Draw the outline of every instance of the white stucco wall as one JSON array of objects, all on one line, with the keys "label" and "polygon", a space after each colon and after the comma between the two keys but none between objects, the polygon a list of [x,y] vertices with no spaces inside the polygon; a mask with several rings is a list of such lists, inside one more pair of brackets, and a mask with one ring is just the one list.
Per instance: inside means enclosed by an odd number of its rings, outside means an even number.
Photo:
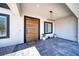
[{"label": "white stucco wall", "polygon": [[77,38],[77,21],[76,17],[72,16],[70,16],[62,19],[60,19],[55,21],[55,33],[56,33],[58,37],[70,40],[75,41],[79,40]]},{"label": "white stucco wall", "polygon": [[16,44],[23,43],[24,42],[23,38],[24,40],[24,32],[23,34],[24,28],[23,30],[24,24],[22,18],[17,16],[10,11],[10,10],[2,8],[0,8],[0,13],[9,14],[10,16],[10,38],[0,39],[0,47],[2,47]]}]

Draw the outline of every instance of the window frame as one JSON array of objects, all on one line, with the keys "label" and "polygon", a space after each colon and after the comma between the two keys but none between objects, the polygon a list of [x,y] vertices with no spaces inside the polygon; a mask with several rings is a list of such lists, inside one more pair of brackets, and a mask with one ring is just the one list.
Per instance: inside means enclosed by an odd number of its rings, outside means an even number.
[{"label": "window frame", "polygon": [[[49,34],[53,33],[53,23],[51,22],[46,22],[45,20],[44,25],[44,34]],[[46,28],[45,23],[50,24],[51,24],[51,32],[46,33],[45,30],[45,26]],[[47,28],[48,28],[48,27],[47,26]],[[47,30],[48,32],[48,29]]]},{"label": "window frame", "polygon": [[10,29],[9,31],[10,23],[9,25],[10,21],[10,15],[6,14],[0,13],[0,16],[5,16],[7,18],[6,20],[7,24],[6,25],[7,29],[6,27],[7,32],[6,30],[6,35],[1,37],[0,38],[1,39],[5,38],[9,38],[10,36]]}]

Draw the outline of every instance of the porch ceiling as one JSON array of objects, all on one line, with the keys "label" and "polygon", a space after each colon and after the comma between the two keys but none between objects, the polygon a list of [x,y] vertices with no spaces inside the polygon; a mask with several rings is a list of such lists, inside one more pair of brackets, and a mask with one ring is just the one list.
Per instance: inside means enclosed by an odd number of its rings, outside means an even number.
[{"label": "porch ceiling", "polygon": [[49,11],[52,10],[53,12],[53,17],[52,15],[53,19],[58,19],[64,17],[66,17],[70,15],[74,15],[73,14],[69,9],[64,3],[37,3],[39,4],[35,3],[22,3],[21,5],[22,13],[26,15],[31,15],[41,17],[49,18],[50,16],[50,15]]}]

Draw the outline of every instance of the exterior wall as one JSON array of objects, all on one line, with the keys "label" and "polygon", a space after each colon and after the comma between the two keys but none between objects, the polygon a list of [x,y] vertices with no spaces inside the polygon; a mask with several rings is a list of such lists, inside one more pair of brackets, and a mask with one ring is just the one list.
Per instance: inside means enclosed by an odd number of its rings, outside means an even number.
[{"label": "exterior wall", "polygon": [[61,19],[55,21],[55,33],[56,33],[58,37],[70,40],[75,41],[77,41],[77,21],[76,17],[72,16],[71,16]]},{"label": "exterior wall", "polygon": [[[10,11],[10,10],[2,8],[0,8],[0,13],[9,14],[10,16],[10,38],[0,39],[0,47],[5,47],[6,46],[13,45],[17,44],[24,43],[24,17],[23,19],[24,15],[20,17],[15,15],[16,14],[12,14],[14,13]],[[45,18],[34,16],[30,15],[33,17],[39,18],[40,20],[40,40],[42,38],[41,34],[45,33],[44,32],[44,21],[48,21],[48,20],[45,19]],[[52,34],[48,34],[47,36],[53,36],[53,32]],[[49,22],[53,22],[51,21],[49,21]],[[3,11],[4,11],[4,12],[3,13]],[[53,31],[54,33],[54,30]]]},{"label": "exterior wall", "polygon": [[2,8],[0,8],[0,13],[9,14],[10,16],[10,38],[0,39],[0,47],[2,47],[12,45],[19,44],[24,42],[24,32],[23,34],[24,29],[23,28],[24,26],[22,18],[21,18],[17,16],[14,15],[16,14],[13,14],[10,10]]}]

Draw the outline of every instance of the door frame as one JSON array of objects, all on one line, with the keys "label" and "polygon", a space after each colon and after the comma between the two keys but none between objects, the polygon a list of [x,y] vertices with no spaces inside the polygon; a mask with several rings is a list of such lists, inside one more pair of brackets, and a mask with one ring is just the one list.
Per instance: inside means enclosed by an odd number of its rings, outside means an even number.
[{"label": "door frame", "polygon": [[24,16],[24,43],[27,43],[26,38],[26,22],[27,18],[36,19],[39,21],[38,26],[38,40],[40,40],[40,19],[38,18],[28,16]]}]

